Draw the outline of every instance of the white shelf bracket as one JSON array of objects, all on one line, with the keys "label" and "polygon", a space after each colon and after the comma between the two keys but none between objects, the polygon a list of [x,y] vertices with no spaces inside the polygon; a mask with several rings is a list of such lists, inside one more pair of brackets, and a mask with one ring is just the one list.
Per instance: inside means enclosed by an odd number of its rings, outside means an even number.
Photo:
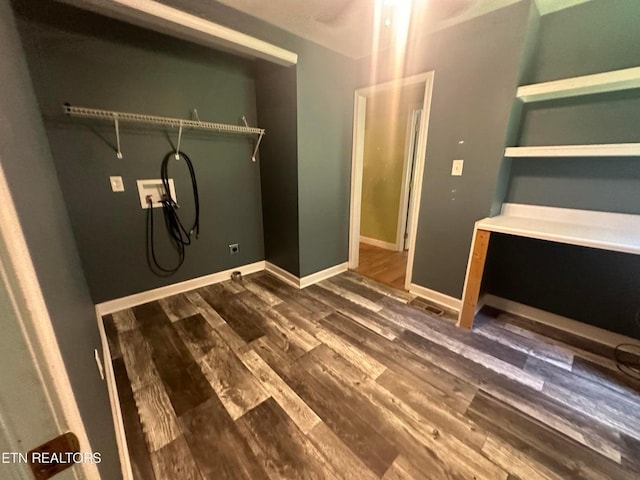
[{"label": "white shelf bracket", "polygon": [[119,126],[118,115],[114,113],[114,124],[116,136],[116,144],[117,146],[116,155],[118,159],[122,159],[123,155],[121,151],[121,147],[119,130]]},{"label": "white shelf bracket", "polygon": [[258,139],[255,146],[251,159],[252,159],[252,162],[256,162],[256,157],[259,147],[259,146],[264,135],[264,132],[261,132],[259,135]]},{"label": "white shelf bracket", "polygon": [[[254,148],[254,150],[251,158],[252,162],[256,163],[256,157],[262,138],[264,134],[264,130],[259,133],[259,136]],[[245,116],[242,116],[243,124],[244,122],[245,127],[250,128],[247,121]]]},{"label": "white shelf bracket", "polygon": [[175,155],[175,159],[178,160],[180,159],[180,148],[182,135],[183,129],[183,122],[181,121],[180,120],[177,144]]},{"label": "white shelf bracket", "polygon": [[246,119],[242,117],[245,126],[234,125],[203,121],[199,119],[197,110],[193,109],[192,114],[197,120],[157,116],[135,113],[114,111],[72,106],[64,103],[63,110],[68,116],[114,121],[117,144],[116,154],[119,159],[123,158],[120,142],[119,122],[128,122],[152,125],[159,125],[172,128],[179,126],[178,139],[175,151],[175,158],[179,160],[183,128],[188,128],[234,134],[240,134],[259,135],[252,156],[252,161],[256,162],[256,157],[261,140],[265,133],[264,129],[248,126]]}]

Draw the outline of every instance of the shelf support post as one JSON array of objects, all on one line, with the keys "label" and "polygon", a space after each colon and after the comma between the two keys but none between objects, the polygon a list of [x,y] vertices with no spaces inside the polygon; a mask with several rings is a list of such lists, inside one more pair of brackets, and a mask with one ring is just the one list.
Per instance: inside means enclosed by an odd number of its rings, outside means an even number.
[{"label": "shelf support post", "polygon": [[472,328],[478,302],[490,236],[490,232],[475,228],[474,232],[465,282],[460,312],[458,320],[457,326],[461,328],[468,329]]}]

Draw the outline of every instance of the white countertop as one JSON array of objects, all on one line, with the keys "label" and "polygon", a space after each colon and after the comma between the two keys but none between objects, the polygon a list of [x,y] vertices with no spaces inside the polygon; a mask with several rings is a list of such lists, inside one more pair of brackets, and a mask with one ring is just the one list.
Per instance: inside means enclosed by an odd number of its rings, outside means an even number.
[{"label": "white countertop", "polygon": [[476,228],[489,231],[593,248],[636,254],[640,254],[640,215],[635,215],[605,212],[505,203],[499,216],[484,218],[476,223]]}]

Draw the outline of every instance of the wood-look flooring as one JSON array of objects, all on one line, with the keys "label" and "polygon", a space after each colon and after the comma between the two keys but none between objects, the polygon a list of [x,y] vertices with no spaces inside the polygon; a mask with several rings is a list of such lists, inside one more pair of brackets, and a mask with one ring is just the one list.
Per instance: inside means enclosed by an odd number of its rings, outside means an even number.
[{"label": "wood-look flooring", "polygon": [[299,291],[262,272],[237,283],[229,281],[104,316],[134,477],[138,479],[462,479],[544,480],[555,479],[640,479],[640,384],[620,374],[611,360],[532,332],[505,315],[479,318],[472,332],[463,331],[407,303],[408,295],[349,272]]},{"label": "wood-look flooring", "polygon": [[404,290],[407,265],[408,251],[397,252],[363,243],[360,243],[359,250],[359,265],[355,272],[382,283],[400,290]]}]

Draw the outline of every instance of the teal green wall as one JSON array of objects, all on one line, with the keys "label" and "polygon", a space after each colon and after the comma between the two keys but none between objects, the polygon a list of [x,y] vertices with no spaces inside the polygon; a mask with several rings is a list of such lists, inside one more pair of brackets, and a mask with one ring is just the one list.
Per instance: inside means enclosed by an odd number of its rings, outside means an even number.
[{"label": "teal green wall", "polygon": [[[279,29],[255,18],[214,2],[203,3],[197,0],[163,0],[168,4],[269,42],[298,54],[298,63],[296,67],[297,128],[289,134],[297,139],[298,209],[297,227],[299,231],[299,272],[292,272],[302,277],[347,261],[348,248],[350,176],[353,106],[353,93],[355,86],[355,62],[338,53]],[[295,228],[295,221],[291,218],[286,227],[287,231]],[[294,264],[289,261],[278,266],[287,269]],[[272,241],[265,237],[265,245]]]},{"label": "teal green wall", "polygon": [[[524,51],[530,2],[524,1],[427,36],[409,46],[403,76],[434,70],[435,76],[426,153],[426,160],[420,208],[412,282],[457,298],[461,297],[474,222],[489,215],[495,196],[510,113],[520,73],[520,62]],[[359,85],[369,84],[370,58],[360,61]],[[451,161],[460,158],[465,160],[463,177],[451,177]],[[393,70],[380,63],[378,82],[390,79]]]},{"label": "teal green wall", "polygon": [[499,234],[492,234],[485,272],[484,282],[489,293],[625,335],[640,339],[640,328],[635,321],[640,305],[640,256],[567,245]]},{"label": "teal green wall", "polygon": [[522,84],[535,83],[581,75],[632,67],[640,65],[640,52],[637,47],[640,43],[640,6],[636,0],[591,0],[591,1],[542,17],[539,34],[539,38],[529,71],[529,75]]},{"label": "teal green wall", "polygon": [[[177,141],[177,131],[121,124],[122,161],[114,154],[115,134],[110,123],[66,118],[61,111],[63,103],[120,111],[139,112],[188,119],[192,109],[197,108],[201,119],[239,125],[243,114],[251,125],[257,125],[253,66],[247,61],[102,17],[55,2],[34,1],[21,8],[21,31],[27,47],[27,55],[57,172],[92,298],[97,303],[259,261],[264,258],[259,164],[251,161],[254,139],[244,136],[185,130],[180,148],[192,159],[197,178],[200,201],[200,236],[187,249],[184,264],[175,275],[162,277],[154,274],[148,266],[146,248],[147,211],[140,207],[136,179],[159,178],[161,161]],[[193,221],[194,210],[189,173],[184,162],[171,162],[168,173],[174,179],[181,217],[187,224]],[[178,258],[164,227],[161,209],[154,209],[157,255],[163,265],[174,265]],[[108,179],[111,175],[122,176],[126,192],[112,193]],[[240,244],[240,252],[232,257],[227,246],[232,243]]]},{"label": "teal green wall", "polygon": [[327,49],[307,41],[298,41],[290,44],[290,48],[298,53],[298,161],[300,240],[300,276],[302,277],[347,261],[348,255],[349,211],[354,78],[354,61]]},{"label": "teal green wall", "polygon": [[[636,279],[640,277],[640,259],[635,256],[506,237],[492,244],[487,266],[489,273],[486,286],[491,293],[640,339],[640,327],[634,322],[640,303]],[[594,0],[541,18],[538,40],[524,83],[543,81],[640,66],[640,3],[635,0]],[[640,214],[640,157],[620,157],[616,158],[525,158],[512,160],[505,201],[548,206]],[[536,145],[640,142],[640,89],[629,91],[544,102],[526,106],[519,121],[519,133],[513,144]]]},{"label": "teal green wall", "polygon": [[268,132],[263,138],[260,148],[260,163],[264,240],[265,260],[297,276],[300,271],[300,256],[298,200],[297,112],[296,83],[296,67],[282,67],[260,62],[256,69],[256,96],[258,116],[258,124]]}]

